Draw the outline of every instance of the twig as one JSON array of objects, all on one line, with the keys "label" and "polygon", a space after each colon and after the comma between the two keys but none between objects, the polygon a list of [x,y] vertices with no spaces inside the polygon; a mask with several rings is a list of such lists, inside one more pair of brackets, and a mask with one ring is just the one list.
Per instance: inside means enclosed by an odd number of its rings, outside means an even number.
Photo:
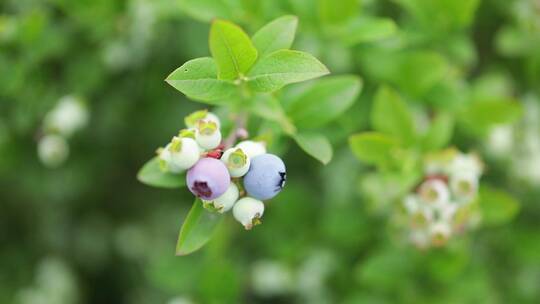
[{"label": "twig", "polygon": [[224,144],[225,149],[227,149],[233,146],[239,137],[240,138],[247,138],[248,136],[246,129],[247,119],[247,114],[244,112],[240,112],[242,113],[239,113],[234,121],[234,124],[232,129],[227,138],[225,139]]}]

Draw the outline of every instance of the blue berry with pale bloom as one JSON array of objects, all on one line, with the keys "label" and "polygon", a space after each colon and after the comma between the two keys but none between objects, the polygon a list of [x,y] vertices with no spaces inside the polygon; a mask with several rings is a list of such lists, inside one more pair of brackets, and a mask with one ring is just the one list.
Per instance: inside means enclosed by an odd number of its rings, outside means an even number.
[{"label": "blue berry with pale bloom", "polygon": [[244,178],[244,187],[248,195],[259,200],[267,200],[273,198],[281,191],[285,184],[286,178],[286,169],[282,160],[274,154],[262,154],[251,159],[250,167]]}]

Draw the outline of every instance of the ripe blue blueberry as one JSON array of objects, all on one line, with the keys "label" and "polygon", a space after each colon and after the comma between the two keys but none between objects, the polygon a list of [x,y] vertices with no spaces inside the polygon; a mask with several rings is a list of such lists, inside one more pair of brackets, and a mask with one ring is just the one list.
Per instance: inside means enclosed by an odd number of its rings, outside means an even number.
[{"label": "ripe blue blueberry", "polygon": [[278,157],[272,154],[261,154],[251,159],[250,169],[244,177],[244,187],[246,191],[250,196],[259,200],[267,200],[272,198],[278,194],[281,191],[285,184],[286,176],[286,170],[283,161]]},{"label": "ripe blue blueberry", "polygon": [[202,199],[208,201],[216,199],[226,192],[231,182],[229,173],[225,165],[219,160],[212,158],[201,158],[187,173],[186,178],[188,187],[191,192]]}]

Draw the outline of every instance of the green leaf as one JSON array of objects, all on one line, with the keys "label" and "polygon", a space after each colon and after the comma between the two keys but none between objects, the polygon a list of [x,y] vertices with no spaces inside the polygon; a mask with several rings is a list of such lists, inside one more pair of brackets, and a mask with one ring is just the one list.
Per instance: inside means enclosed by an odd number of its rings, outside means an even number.
[{"label": "green leaf", "polygon": [[293,138],[302,149],[308,154],[318,160],[325,165],[329,163],[332,158],[333,152],[332,147],[330,143],[327,138],[322,135],[314,133],[301,133],[293,135]]},{"label": "green leaf", "polygon": [[253,65],[257,59],[257,51],[247,34],[238,26],[233,23],[223,20],[218,19],[212,22],[210,33],[210,51],[218,66],[218,75],[220,79],[234,80],[246,74]]},{"label": "green leaf", "polygon": [[292,123],[288,117],[287,117],[279,100],[268,94],[261,94],[254,97],[253,99],[253,103],[250,108],[251,112],[258,116],[267,120],[276,122],[282,127],[284,132],[290,135],[296,133],[296,127]]},{"label": "green leaf", "polygon": [[284,16],[274,20],[267,24],[254,34],[252,40],[254,45],[258,51],[260,57],[265,56],[277,50],[284,49],[289,49],[292,45],[295,35],[298,23],[298,18],[295,16]]},{"label": "green leaf", "polygon": [[454,119],[452,115],[445,113],[441,113],[436,116],[431,125],[428,131],[425,135],[423,139],[423,145],[424,149],[429,150],[434,150],[443,148],[448,145],[450,141],[453,134],[454,124]]},{"label": "green leaf", "polygon": [[319,77],[329,73],[328,69],[319,61],[310,54],[298,51],[288,50],[278,50],[259,60],[248,75],[248,84],[253,90],[261,92],[271,92],[279,89],[288,84],[295,83]]},{"label": "green leaf", "polygon": [[203,101],[213,101],[227,99],[234,95],[237,91],[237,87],[231,82],[217,79],[217,68],[213,59],[209,57],[204,57],[191,60],[187,62],[173,72],[167,77],[166,82],[190,98]]},{"label": "green leaf", "polygon": [[387,135],[375,132],[364,132],[364,133],[353,135],[349,138],[349,144],[354,155],[359,159],[369,164],[384,166],[388,165],[393,160],[392,154],[399,146],[395,139]]},{"label": "green leaf", "polygon": [[508,124],[517,120],[522,115],[522,107],[517,101],[506,99],[493,99],[490,100],[474,102],[468,107],[464,111],[460,117],[461,121],[468,130],[477,134],[483,134],[493,127],[502,124]]},{"label": "green leaf", "polygon": [[488,225],[497,225],[506,223],[512,220],[517,214],[520,208],[519,202],[506,192],[487,186],[482,186],[480,189],[480,208],[482,211],[482,222]]},{"label": "green leaf", "polygon": [[207,243],[210,239],[219,223],[220,223],[223,217],[218,212],[211,212],[205,209],[204,208],[201,200],[197,197],[181,228],[176,248],[176,255],[187,255],[199,249]]},{"label": "green leaf", "polygon": [[175,174],[167,172],[163,172],[160,168],[159,162],[159,158],[156,156],[146,163],[140,170],[137,175],[138,180],[143,183],[152,186],[156,187],[169,188],[177,188],[181,187],[185,185],[185,174]]},{"label": "green leaf", "polygon": [[389,18],[384,18],[364,17],[362,18],[356,18],[346,26],[343,37],[344,42],[349,45],[353,45],[362,43],[378,41],[393,36],[397,31],[397,27],[394,21]]},{"label": "green leaf", "polygon": [[386,86],[381,86],[374,97],[374,103],[371,115],[371,119],[374,129],[380,132],[389,134],[406,144],[412,143],[416,137],[413,119],[406,104],[396,91]]},{"label": "green leaf", "polygon": [[359,13],[360,9],[360,5],[359,0],[318,0],[319,15],[322,21],[329,24],[337,24],[345,22]]},{"label": "green leaf", "polygon": [[344,75],[325,78],[315,83],[294,100],[290,102],[287,111],[288,116],[293,120],[295,125],[299,128],[313,128],[320,127],[337,118],[349,108],[354,102],[360,93],[362,86],[362,81],[358,76],[350,75]]}]

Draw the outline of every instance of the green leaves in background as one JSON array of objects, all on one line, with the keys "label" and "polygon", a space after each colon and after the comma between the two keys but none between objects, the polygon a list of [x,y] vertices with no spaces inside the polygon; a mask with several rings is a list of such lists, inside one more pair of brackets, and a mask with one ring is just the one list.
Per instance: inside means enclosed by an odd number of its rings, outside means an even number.
[{"label": "green leaves in background", "polygon": [[357,280],[365,285],[375,287],[384,290],[388,290],[403,283],[403,278],[407,277],[408,273],[412,271],[414,267],[413,261],[410,260],[415,256],[410,256],[407,251],[399,248],[384,248],[387,250],[380,250],[375,252],[355,268],[355,278]]},{"label": "green leaves in background", "polygon": [[323,76],[329,73],[328,69],[318,60],[310,54],[303,52],[291,50],[278,50],[259,60],[248,74],[248,84],[251,89],[260,92],[272,92],[277,90],[288,84],[300,82]]},{"label": "green leaves in background", "polygon": [[300,133],[294,135],[293,138],[297,143],[305,152],[321,162],[326,165],[332,158],[333,152],[331,144],[325,136],[315,133]]},{"label": "green leaves in background", "polygon": [[223,0],[178,0],[178,5],[182,11],[195,19],[206,22],[210,22],[212,19],[217,18],[231,19],[236,15],[241,8],[240,1],[236,0],[231,1]]},{"label": "green leaves in background", "polygon": [[349,143],[353,153],[360,160],[369,164],[381,166],[387,166],[391,163],[393,156],[393,151],[399,147],[398,143],[394,138],[384,134],[375,132],[364,132],[364,133],[353,135],[349,138]]},{"label": "green leaves in background", "polygon": [[167,77],[166,82],[184,94],[191,99],[205,101],[211,103],[219,103],[224,99],[229,98],[235,94],[237,90],[236,86],[230,81],[217,79],[217,68],[214,59],[208,57],[204,57],[191,60],[187,62],[173,72]]},{"label": "green leaves in background", "polygon": [[391,135],[403,142],[405,144],[410,144],[415,140],[416,134],[413,118],[406,104],[396,91],[386,86],[381,86],[374,97],[374,102],[371,116],[371,120],[374,130]]},{"label": "green leaves in background", "polygon": [[350,75],[328,77],[314,82],[303,88],[288,100],[285,111],[278,99],[265,95],[257,95],[252,107],[252,112],[261,117],[278,123],[287,135],[291,136],[304,151],[324,164],[328,163],[332,157],[332,147],[326,137],[312,132],[308,132],[304,130],[320,127],[332,121],[345,112],[354,102],[359,94],[363,84],[359,77]]},{"label": "green leaves in background", "polygon": [[296,133],[296,128],[287,116],[279,100],[271,95],[265,94],[258,94],[253,100],[252,105],[250,109],[252,113],[264,119],[274,122],[278,123],[286,134],[290,135]]},{"label": "green leaves in background", "polygon": [[493,225],[503,224],[512,220],[517,214],[520,208],[520,204],[509,194],[503,191],[487,186],[481,186],[479,199],[480,201],[480,208],[482,211],[482,220],[484,224]]},{"label": "green leaves in background", "polygon": [[217,64],[218,68],[218,79],[234,80],[247,73],[257,59],[257,50],[253,45],[248,35],[237,25],[228,21],[218,19],[213,22],[211,26],[209,43],[211,53]]},{"label": "green leaves in background", "polygon": [[337,1],[333,0],[318,0],[318,9],[320,18],[324,23],[331,24],[337,24],[345,22],[356,15],[357,15],[360,9],[360,0],[341,0]]},{"label": "green leaves in background", "polygon": [[298,24],[298,18],[295,16],[283,16],[272,21],[263,27],[253,35],[252,40],[255,47],[259,53],[259,57],[263,57],[275,51],[282,49],[288,49],[292,46]]},{"label": "green leaves in background", "polygon": [[466,107],[460,117],[462,123],[471,132],[481,135],[483,134],[496,125],[512,123],[520,117],[522,113],[522,108],[520,103],[510,99],[491,99],[493,100],[477,101]]},{"label": "green leaves in background", "polygon": [[379,81],[389,83],[396,86],[404,94],[414,97],[422,97],[431,89],[440,82],[445,80],[450,71],[450,66],[445,57],[438,53],[433,51],[418,50],[410,51],[398,51],[377,47],[370,49],[364,49],[359,57],[361,65],[367,74]]},{"label": "green leaves in background", "polygon": [[481,0],[440,0],[436,1],[424,0],[394,0],[399,4],[405,8],[414,19],[424,30],[429,31],[449,32],[454,29],[459,29],[468,26],[472,21],[476,10]]},{"label": "green leaves in background", "polygon": [[210,212],[204,208],[201,200],[197,198],[187,216],[181,228],[176,248],[176,255],[187,255],[199,249],[207,243],[210,239],[219,223],[220,223],[223,217],[218,213],[214,212]]},{"label": "green leaves in background", "polygon": [[362,81],[358,76],[350,75],[337,76],[327,77],[314,83],[290,102],[288,104],[286,111],[288,115],[293,121],[296,127],[301,129],[306,128],[315,128],[320,127],[335,119],[344,113],[356,100],[362,88]]},{"label": "green leaves in background", "polygon": [[150,186],[165,188],[177,188],[181,187],[185,185],[185,174],[174,174],[167,172],[163,172],[160,168],[159,161],[158,157],[154,157],[143,166],[138,173],[137,177],[139,181]]},{"label": "green leaves in background", "polygon": [[379,41],[391,37],[395,35],[397,31],[397,26],[393,20],[389,18],[363,17],[361,18],[357,18],[348,23],[345,27],[342,39],[347,45],[353,45],[363,43]]},{"label": "green leaves in background", "polygon": [[422,142],[424,150],[435,150],[443,148],[448,145],[452,137],[454,128],[454,117],[450,114],[440,112],[432,121],[430,127],[424,137]]}]

